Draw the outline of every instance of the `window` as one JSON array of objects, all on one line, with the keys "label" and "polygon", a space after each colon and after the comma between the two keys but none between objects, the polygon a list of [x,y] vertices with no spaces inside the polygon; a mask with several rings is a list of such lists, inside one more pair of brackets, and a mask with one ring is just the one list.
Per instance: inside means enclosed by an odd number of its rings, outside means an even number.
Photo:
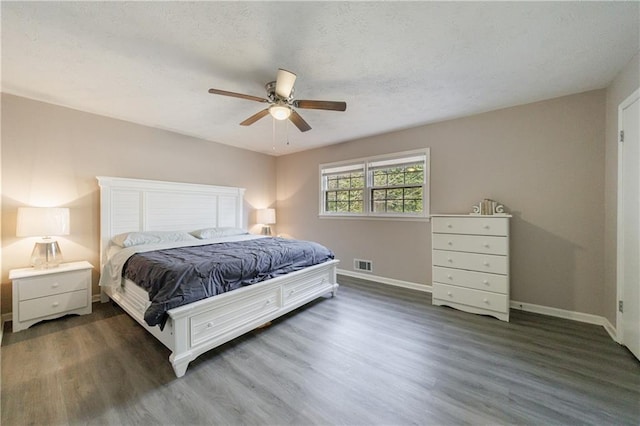
[{"label": "window", "polygon": [[375,157],[364,158],[345,162],[320,165],[321,183],[321,199],[320,214],[324,216],[365,216],[398,217],[428,217],[428,167],[429,149],[417,151],[407,152]]}]

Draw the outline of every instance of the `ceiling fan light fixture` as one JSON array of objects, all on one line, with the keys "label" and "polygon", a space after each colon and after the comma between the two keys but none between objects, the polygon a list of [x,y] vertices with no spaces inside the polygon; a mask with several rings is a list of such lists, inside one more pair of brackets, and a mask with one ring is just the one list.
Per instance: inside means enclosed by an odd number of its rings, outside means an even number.
[{"label": "ceiling fan light fixture", "polygon": [[292,112],[290,107],[283,105],[276,104],[269,107],[269,112],[274,119],[279,120],[284,120],[288,119]]}]

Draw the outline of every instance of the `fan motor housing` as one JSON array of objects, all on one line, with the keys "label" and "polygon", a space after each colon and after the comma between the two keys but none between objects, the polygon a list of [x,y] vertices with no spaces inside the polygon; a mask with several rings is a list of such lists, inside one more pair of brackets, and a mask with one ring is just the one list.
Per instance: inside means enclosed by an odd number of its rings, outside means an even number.
[{"label": "fan motor housing", "polygon": [[288,104],[290,104],[293,99],[294,92],[294,88],[292,88],[290,94],[288,98],[283,98],[277,95],[275,91],[276,89],[276,81],[272,81],[264,85],[267,93],[267,98],[271,103],[275,103],[278,101],[282,101]]}]

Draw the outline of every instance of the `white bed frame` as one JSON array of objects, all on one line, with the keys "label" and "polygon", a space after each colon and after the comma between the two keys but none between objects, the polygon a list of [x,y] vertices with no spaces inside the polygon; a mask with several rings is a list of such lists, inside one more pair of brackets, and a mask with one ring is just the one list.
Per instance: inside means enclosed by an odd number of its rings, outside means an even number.
[{"label": "white bed frame", "polygon": [[[337,259],[282,276],[170,310],[167,322],[163,330],[157,326],[149,327],[142,317],[149,303],[147,293],[129,280],[123,280],[123,285],[118,288],[101,287],[101,298],[104,303],[110,299],[120,306],[141,325],[172,351],[169,360],[177,377],[183,377],[190,362],[200,355],[214,348],[328,293],[335,295],[338,288],[336,277]],[[210,227],[237,227],[246,228],[243,214],[244,188],[227,187],[99,176],[101,211],[100,224],[101,270],[104,265],[109,242],[112,237],[123,232],[180,230],[187,231]]]}]

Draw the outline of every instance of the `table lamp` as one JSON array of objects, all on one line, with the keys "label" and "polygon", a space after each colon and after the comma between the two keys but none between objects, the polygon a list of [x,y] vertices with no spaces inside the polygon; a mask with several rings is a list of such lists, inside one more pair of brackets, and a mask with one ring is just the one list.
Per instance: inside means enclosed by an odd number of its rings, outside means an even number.
[{"label": "table lamp", "polygon": [[36,242],[31,257],[30,265],[36,268],[50,268],[59,266],[62,260],[62,255],[57,241],[51,239],[51,236],[69,235],[70,226],[69,221],[69,208],[52,208],[22,207],[18,208],[16,232],[16,236],[21,237],[42,237],[41,241]]},{"label": "table lamp", "polygon": [[263,225],[262,230],[262,235],[271,235],[271,228],[269,225],[276,223],[276,214],[275,209],[268,208],[266,209],[259,209],[257,212],[257,223]]}]

